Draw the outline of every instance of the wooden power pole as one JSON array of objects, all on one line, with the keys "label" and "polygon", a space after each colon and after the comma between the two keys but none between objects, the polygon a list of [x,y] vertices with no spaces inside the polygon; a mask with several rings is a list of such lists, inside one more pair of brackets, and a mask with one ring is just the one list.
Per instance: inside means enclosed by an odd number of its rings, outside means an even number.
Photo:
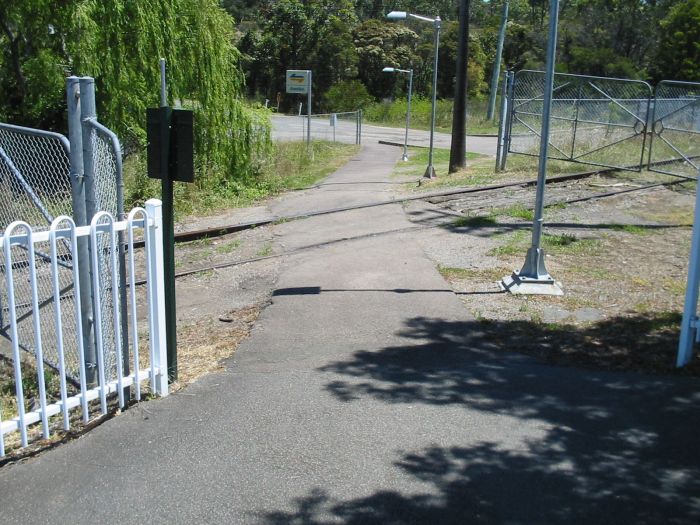
[{"label": "wooden power pole", "polygon": [[449,168],[449,173],[453,173],[466,166],[466,129],[467,107],[467,81],[468,59],[469,19],[470,0],[460,0],[459,17],[459,41],[456,68],[456,77],[453,116],[452,135]]}]

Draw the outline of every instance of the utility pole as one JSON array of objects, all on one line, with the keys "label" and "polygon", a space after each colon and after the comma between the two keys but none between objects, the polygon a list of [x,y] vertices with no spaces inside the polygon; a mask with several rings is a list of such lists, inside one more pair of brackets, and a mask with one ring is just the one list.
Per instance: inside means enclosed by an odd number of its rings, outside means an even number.
[{"label": "utility pole", "polygon": [[453,118],[449,173],[453,173],[466,166],[466,130],[467,108],[467,82],[468,60],[469,16],[470,0],[460,0],[459,17],[459,41],[456,68],[456,79],[453,109]]}]

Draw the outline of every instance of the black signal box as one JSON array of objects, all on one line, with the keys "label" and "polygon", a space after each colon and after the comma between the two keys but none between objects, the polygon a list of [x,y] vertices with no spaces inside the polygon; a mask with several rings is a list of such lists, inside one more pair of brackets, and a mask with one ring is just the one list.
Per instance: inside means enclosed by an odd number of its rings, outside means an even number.
[{"label": "black signal box", "polygon": [[194,139],[193,132],[193,112],[189,110],[175,109],[168,107],[147,108],[147,173],[150,178],[161,179],[168,178],[172,181],[193,183],[194,179],[193,146]]}]

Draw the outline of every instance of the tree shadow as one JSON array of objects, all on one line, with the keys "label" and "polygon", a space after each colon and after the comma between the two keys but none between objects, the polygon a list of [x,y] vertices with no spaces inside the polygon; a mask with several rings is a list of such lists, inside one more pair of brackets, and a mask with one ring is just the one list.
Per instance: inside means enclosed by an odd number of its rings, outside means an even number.
[{"label": "tree shadow", "polygon": [[[480,323],[418,318],[410,320],[400,335],[406,343],[373,351],[357,351],[351,357],[321,367],[318,371],[329,376],[325,387],[339,402],[350,403],[369,398],[381,403],[461,407],[475,414],[502,415],[522,421],[522,426],[540,425],[542,433],[536,438],[529,434],[516,446],[508,446],[507,431],[491,440],[464,445],[457,441],[454,446],[432,446],[410,451],[395,451],[394,469],[431,487],[423,493],[403,493],[399,490],[379,490],[369,496],[344,499],[318,488],[295,502],[295,510],[272,512],[265,516],[266,523],[314,524],[503,523],[596,523],[675,524],[700,522],[700,457],[695,448],[700,425],[700,389],[696,378],[664,377],[553,366],[524,355],[500,349],[527,333],[527,344],[556,346],[562,343],[535,323],[502,323],[491,326]],[[640,330],[654,319],[632,318],[603,323],[577,334],[568,334],[569,346],[583,348],[600,333],[612,330]]]}]

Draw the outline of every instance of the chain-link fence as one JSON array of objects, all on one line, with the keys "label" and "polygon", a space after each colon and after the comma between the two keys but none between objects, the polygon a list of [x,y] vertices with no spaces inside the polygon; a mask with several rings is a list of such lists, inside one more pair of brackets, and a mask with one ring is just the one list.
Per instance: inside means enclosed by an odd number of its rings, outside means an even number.
[{"label": "chain-link fence", "polygon": [[[96,211],[106,211],[118,218],[123,218],[122,161],[120,144],[115,134],[97,122],[93,114],[83,119],[69,106],[69,115],[78,131],[70,137],[86,137],[85,149],[80,139],[73,146],[73,155],[67,138],[59,134],[0,123],[0,229],[4,232],[13,221],[25,221],[35,231],[46,230],[55,218],[62,215],[74,216],[78,225],[87,224]],[[32,356],[36,346],[36,321],[40,330],[44,361],[52,368],[58,369],[58,335],[56,331],[56,312],[50,264],[50,242],[36,244],[34,262],[23,247],[14,245],[11,249],[14,278],[12,283],[7,283],[5,268],[6,253],[0,253],[0,335],[6,340],[10,339],[8,316],[8,285],[14,288],[19,346]],[[90,271],[97,271],[100,285],[92,292],[100,294],[103,340],[105,347],[105,368],[107,379],[112,379],[116,372],[116,335],[114,327],[115,307],[121,320],[121,331],[126,334],[126,322],[124,294],[125,273],[123,242],[119,242],[119,264],[120,302],[115,306],[112,300],[111,247],[107,236],[99,239],[97,268],[91,268],[86,242],[77,251],[83,254],[79,267],[86,274],[80,288],[88,293],[81,302],[85,311],[81,322],[84,326],[88,379],[93,381],[96,366],[94,333],[90,327],[92,320],[90,300]],[[59,254],[58,282],[63,326],[75,326],[75,317],[71,250],[64,242],[58,242],[56,248]],[[63,334],[66,373],[69,379],[77,382],[79,375],[79,345],[74,334]],[[35,267],[37,277],[34,291],[27,276],[31,265]],[[32,307],[32,295],[35,291],[38,295],[39,315],[35,316]],[[75,191],[78,185],[84,186],[84,191]],[[0,342],[0,353],[5,350]]]},{"label": "chain-link fence", "polygon": [[[361,111],[349,112],[321,114],[315,114],[311,115],[311,139],[324,141],[355,144],[361,144],[361,124],[362,120]],[[299,118],[299,140],[306,140],[308,131],[307,128],[308,116],[302,115]]]},{"label": "chain-link fence", "polygon": [[700,83],[694,83],[670,81],[663,81],[657,85],[653,106],[652,131],[649,158],[649,170],[681,177],[696,178],[700,164]]},{"label": "chain-link fence", "polygon": [[[95,120],[86,120],[83,125],[89,126],[90,153],[88,162],[92,172],[92,187],[87,194],[94,194],[94,209],[90,198],[88,201],[87,212],[89,218],[99,211],[107,211],[119,220],[124,219],[122,176],[122,164],[121,147],[117,136],[110,130]],[[120,284],[117,294],[119,298],[118,305],[113,300],[111,253],[111,240],[108,235],[101,235],[98,239],[99,253],[97,269],[101,285],[99,290],[105,367],[105,373],[108,380],[115,378],[117,373],[116,360],[117,353],[115,345],[119,338],[126,344],[127,325],[126,305],[124,293],[126,280],[125,269],[124,237],[120,232],[118,246],[118,272],[117,279]],[[122,337],[118,338],[113,320],[115,316],[115,308],[120,309],[117,313],[121,326]],[[126,353],[126,345],[122,352]]]},{"label": "chain-link fence", "polygon": [[0,230],[4,230],[10,223],[20,218],[31,225],[35,230],[47,229],[54,217],[63,214],[68,215],[72,214],[69,150],[68,140],[60,134],[0,123]]},{"label": "chain-link fence", "polygon": [[[12,222],[20,220],[26,222],[36,231],[47,230],[56,216],[72,214],[69,152],[70,148],[67,138],[59,134],[0,123],[0,228],[3,232]],[[36,245],[34,263],[37,274],[37,293],[42,310],[39,320],[46,363],[54,368],[58,368],[57,339],[54,320],[56,314],[52,300],[53,293],[49,260],[50,243]],[[14,280],[18,336],[21,348],[32,354],[35,347],[35,332],[32,308],[32,289],[26,275],[30,264],[28,253],[24,247],[13,247],[11,255],[15,272],[21,277]],[[68,303],[62,310],[62,316],[73,316],[72,299],[72,263],[69,250],[65,243],[59,242],[56,247],[61,261],[58,274],[58,284],[61,291],[61,301]],[[0,334],[5,338],[10,338],[7,293],[7,282],[4,278],[0,280]],[[72,378],[77,378],[79,363],[77,353],[68,354],[66,365]],[[69,334],[65,344],[76,349],[75,334]],[[0,254],[0,267],[4,273],[6,253]]]},{"label": "chain-link fence", "polygon": [[[646,126],[652,92],[648,83],[638,81],[564,74],[555,74],[551,114],[549,158],[554,159],[628,170],[641,170],[646,140]],[[512,93],[508,152],[536,156],[539,152],[543,113],[545,72],[524,70],[516,73]]]}]

